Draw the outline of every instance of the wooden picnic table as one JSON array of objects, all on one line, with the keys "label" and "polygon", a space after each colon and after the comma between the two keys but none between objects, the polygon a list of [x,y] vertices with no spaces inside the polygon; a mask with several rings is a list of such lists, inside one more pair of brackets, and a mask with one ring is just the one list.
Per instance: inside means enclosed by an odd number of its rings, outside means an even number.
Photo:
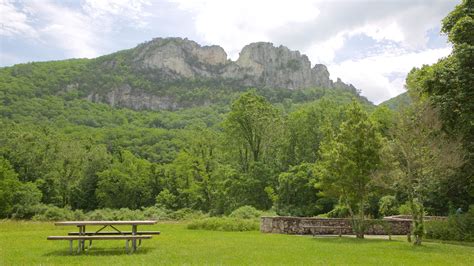
[{"label": "wooden picnic table", "polygon": [[[55,222],[55,226],[77,226],[80,232],[71,232],[66,236],[52,236],[48,237],[48,240],[70,240],[70,247],[72,252],[72,240],[78,240],[78,250],[83,251],[85,248],[85,240],[90,240],[89,248],[93,240],[106,239],[126,239],[126,247],[128,250],[128,241],[132,241],[132,251],[137,251],[137,240],[139,240],[141,245],[141,240],[151,238],[151,234],[160,234],[160,231],[138,231],[138,225],[152,225],[157,223],[157,221],[151,220],[135,220],[131,221],[67,221]],[[119,230],[116,226],[120,225],[131,225],[131,231],[127,231]],[[86,226],[102,226],[101,228],[95,231],[86,231]],[[102,231],[109,226],[114,231]]]}]

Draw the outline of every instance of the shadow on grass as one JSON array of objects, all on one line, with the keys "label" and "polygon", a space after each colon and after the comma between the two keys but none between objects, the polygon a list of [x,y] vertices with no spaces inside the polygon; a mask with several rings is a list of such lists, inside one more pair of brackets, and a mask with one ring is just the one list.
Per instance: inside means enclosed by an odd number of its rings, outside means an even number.
[{"label": "shadow on grass", "polygon": [[456,245],[461,246],[474,247],[474,242],[462,241],[455,241],[447,240],[429,239],[425,239],[424,242],[429,243],[434,243],[445,244]]},{"label": "shadow on grass", "polygon": [[397,238],[390,240],[386,238],[370,238],[358,239],[354,237],[344,236],[340,237],[336,236],[315,236],[312,240],[322,243],[331,244],[339,244],[343,245],[352,244],[355,246],[376,245],[380,245],[381,248],[386,245],[390,245],[390,248],[397,249],[403,251],[418,253],[427,255],[432,254],[437,254],[443,249],[441,245],[457,245],[470,247],[474,246],[474,242],[443,241],[435,240],[428,239],[424,240],[421,246],[416,246],[401,238]]},{"label": "shadow on grass", "polygon": [[58,250],[49,252],[44,254],[43,256],[107,256],[128,255],[136,255],[147,254],[155,248],[149,247],[141,247],[136,251],[132,253],[127,253],[124,249],[116,248],[99,248],[95,247],[97,248],[92,248],[83,252],[77,254],[77,249],[73,249],[72,254],[69,249],[65,250]]},{"label": "shadow on grass", "polygon": [[311,238],[315,241],[327,243],[331,243],[352,244],[367,244],[382,243],[399,242],[399,240],[388,240],[388,238],[369,238],[359,239],[354,237],[344,236],[340,237],[336,236],[326,236],[322,235],[324,236],[315,236]]}]

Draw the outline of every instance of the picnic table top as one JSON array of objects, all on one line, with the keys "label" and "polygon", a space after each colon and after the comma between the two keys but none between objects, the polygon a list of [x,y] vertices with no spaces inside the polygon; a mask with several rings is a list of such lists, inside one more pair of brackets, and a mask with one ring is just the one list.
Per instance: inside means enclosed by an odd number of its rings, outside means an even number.
[{"label": "picnic table top", "polygon": [[135,220],[133,221],[67,221],[55,222],[55,225],[60,226],[76,226],[95,225],[148,225],[155,224],[158,222],[154,220]]}]

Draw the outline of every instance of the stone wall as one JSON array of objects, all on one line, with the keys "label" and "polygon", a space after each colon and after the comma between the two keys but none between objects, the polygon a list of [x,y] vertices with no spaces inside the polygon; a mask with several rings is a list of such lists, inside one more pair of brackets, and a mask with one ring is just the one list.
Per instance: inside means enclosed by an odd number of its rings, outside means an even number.
[{"label": "stone wall", "polygon": [[[352,234],[351,223],[350,219],[328,218],[315,218],[293,217],[262,217],[261,220],[260,231],[264,233],[298,234],[302,235],[305,234],[312,234],[311,229],[306,226],[323,226],[317,229],[318,234],[339,234],[339,230],[342,230],[342,234]],[[369,225],[366,231],[366,234],[373,235],[387,235],[391,230],[390,234],[395,235],[406,235],[410,232],[411,222],[410,220],[395,220],[387,219],[385,220],[368,220]]]}]

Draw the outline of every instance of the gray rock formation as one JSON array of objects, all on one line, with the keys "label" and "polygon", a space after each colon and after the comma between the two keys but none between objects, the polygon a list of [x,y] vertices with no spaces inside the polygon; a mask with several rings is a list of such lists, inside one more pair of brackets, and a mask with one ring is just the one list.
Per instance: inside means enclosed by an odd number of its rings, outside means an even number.
[{"label": "gray rock formation", "polygon": [[145,109],[150,110],[174,110],[179,108],[179,106],[174,99],[168,96],[159,96],[137,90],[133,90],[129,85],[124,85],[113,89],[106,94],[105,95],[101,95],[97,93],[92,93],[87,96],[88,101],[107,103],[113,107],[124,107],[136,110],[141,110]]},{"label": "gray rock formation", "polygon": [[134,65],[139,68],[147,68],[157,70],[162,72],[169,76],[170,80],[180,79],[205,78],[216,78],[220,76],[219,69],[222,69],[227,63],[227,55],[221,46],[201,46],[195,42],[190,40],[178,38],[158,38],[140,45],[133,51],[132,56]]},{"label": "gray rock formation", "polygon": [[312,68],[308,57],[297,51],[293,51],[284,46],[275,47],[272,43],[264,42],[251,43],[243,48],[237,61],[228,60],[225,51],[220,46],[201,46],[192,40],[177,38],[156,38],[149,42],[144,43],[134,48],[131,56],[135,68],[153,70],[160,74],[164,81],[175,81],[185,79],[229,79],[238,81],[241,86],[297,89],[315,87],[334,88],[337,84],[339,88],[346,87],[350,89],[351,85],[340,82],[334,83],[330,80],[327,68],[321,64],[317,64]]},{"label": "gray rock formation", "polygon": [[[179,96],[169,92],[173,86],[192,89],[199,84],[229,88],[243,89],[251,87],[255,88],[296,89],[315,87],[346,89],[356,91],[352,85],[347,85],[339,79],[334,83],[330,78],[326,66],[317,63],[313,68],[307,56],[283,46],[275,47],[272,43],[264,42],[251,43],[243,48],[236,61],[229,60],[224,49],[218,46],[202,46],[191,40],[179,38],[157,38],[131,49],[105,56],[98,61],[99,73],[106,73],[111,76],[125,72],[128,76],[138,75],[141,81],[148,84],[146,89],[124,78],[122,83],[117,79],[104,85],[90,89],[87,93],[87,99],[96,102],[104,102],[114,106],[131,108],[136,110],[145,109],[159,110],[164,109],[173,110],[184,106]],[[207,98],[199,101],[191,101],[191,105],[202,105],[211,104]],[[79,88],[81,84],[70,84],[63,89],[67,91]],[[107,80],[110,76],[104,76],[101,80]]]}]

